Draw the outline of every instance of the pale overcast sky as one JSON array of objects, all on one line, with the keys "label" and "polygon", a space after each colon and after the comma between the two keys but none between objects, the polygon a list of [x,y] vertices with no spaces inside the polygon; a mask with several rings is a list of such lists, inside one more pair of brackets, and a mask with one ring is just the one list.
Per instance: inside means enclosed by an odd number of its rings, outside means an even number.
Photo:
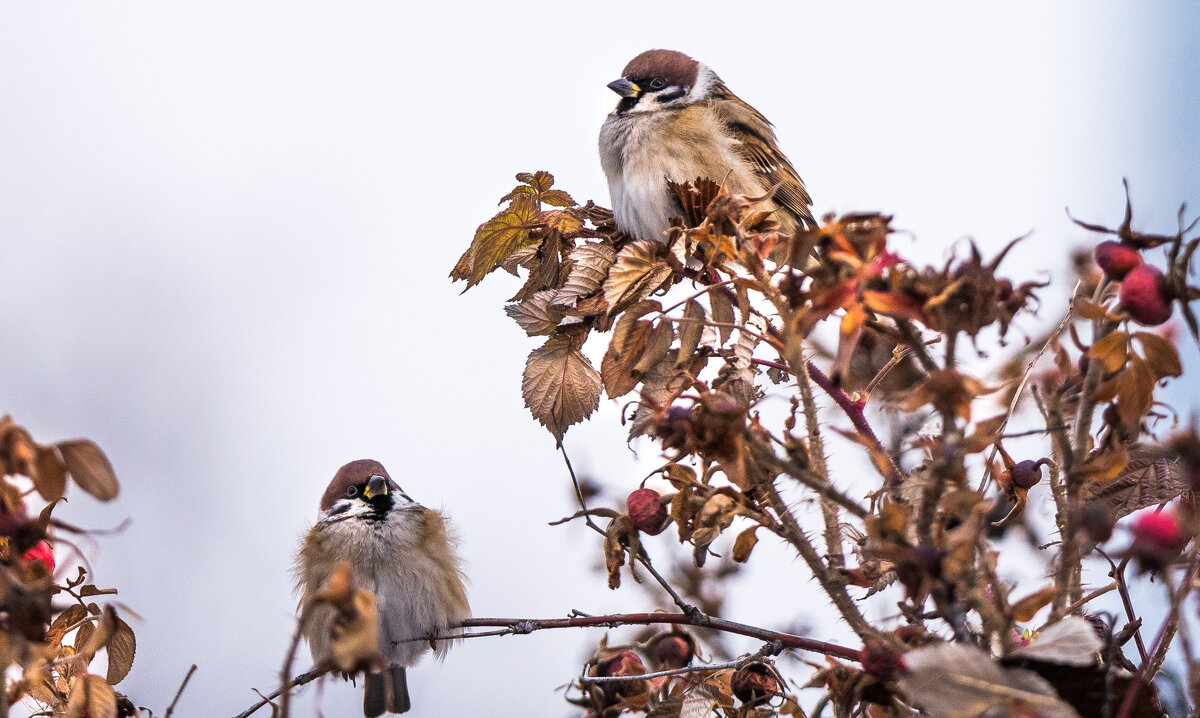
[{"label": "pale overcast sky", "polygon": [[[592,566],[601,554],[596,538],[579,528],[545,525],[574,509],[554,443],[522,407],[518,378],[527,352],[536,346],[500,310],[517,285],[498,276],[462,297],[445,275],[519,171],[550,170],[577,199],[609,200],[596,152],[596,133],[617,98],[605,87],[635,53],[653,47],[677,48],[702,60],[776,124],[781,144],[809,185],[817,212],[880,209],[915,236],[909,254],[939,261],[954,241],[970,234],[990,248],[1034,229],[1006,266],[1015,278],[1064,277],[1064,248],[1087,239],[1062,212],[1114,224],[1120,221],[1122,177],[1129,177],[1142,227],[1169,231],[1180,202],[1200,203],[1199,11],[1184,2],[688,3],[505,4],[209,1],[0,4],[0,305],[4,311],[0,406],[44,441],[87,435],[107,450],[123,483],[120,501],[102,506],[76,492],[58,514],[76,524],[109,528],[132,516],[128,531],[88,543],[98,583],[120,587],[121,599],[137,613],[138,660],[121,690],[161,712],[192,662],[200,667],[176,715],[231,717],[273,686],[294,624],[288,565],[333,470],[350,458],[377,457],[415,499],[447,510],[462,531],[476,615],[529,617],[647,607],[636,587],[610,593]],[[409,672],[415,715],[574,716],[556,692],[576,671],[599,632],[562,631],[466,642],[441,665],[427,662]],[[785,550],[762,543],[746,577],[731,586],[730,618],[776,626],[819,619],[825,600]],[[647,443],[627,452],[616,406],[606,401],[597,418],[566,436],[577,466],[624,493],[658,457]],[[327,716],[356,715],[361,691],[331,682],[321,698]],[[813,630],[816,638],[845,639],[845,630],[826,619]],[[651,546],[658,555],[680,550],[666,534]],[[311,712],[311,686],[299,704]]]}]

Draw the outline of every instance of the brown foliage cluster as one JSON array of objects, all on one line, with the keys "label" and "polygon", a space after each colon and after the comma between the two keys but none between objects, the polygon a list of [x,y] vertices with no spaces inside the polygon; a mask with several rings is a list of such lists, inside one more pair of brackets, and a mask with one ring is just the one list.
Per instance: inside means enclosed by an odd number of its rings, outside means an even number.
[{"label": "brown foliage cluster", "polygon": [[[1183,374],[1172,316],[1182,316],[1194,341],[1198,330],[1189,304],[1200,291],[1187,283],[1199,238],[1186,238],[1190,226],[1161,237],[1132,230],[1129,203],[1121,227],[1080,226],[1117,237],[1077,263],[1080,279],[1056,328],[1014,350],[1004,342],[1014,324],[1029,328],[1049,283],[1015,280],[998,274],[1011,245],[988,259],[972,244],[940,266],[915,266],[894,249],[890,217],[879,214],[830,215],[819,228],[793,235],[778,232],[757,198],[731,195],[708,179],[672,186],[681,215],[660,241],[634,241],[618,232],[607,209],[576,202],[540,172],[522,175],[498,214],[482,225],[450,276],[473,286],[497,268],[526,279],[504,310],[530,336],[546,338],[529,356],[521,385],[527,408],[560,444],[567,429],[595,412],[602,395],[625,402],[629,438],[655,442],[667,459],[658,474],[670,491],[636,488],[623,509],[582,506],[576,517],[607,519],[601,552],[611,589],[648,557],[641,538],[671,526],[699,568],[719,545],[744,563],[761,537],[772,536],[795,550],[831,604],[863,643],[858,663],[829,657],[809,682],[837,716],[1161,716],[1154,679],[1186,616],[1179,610],[1200,572],[1194,537],[1200,525],[1192,494],[1200,484],[1200,444],[1193,426],[1161,440],[1178,421],[1159,398],[1164,383]],[[689,645],[684,663],[660,656],[659,637],[613,648],[602,642],[577,679],[578,701],[593,715],[720,716],[804,715],[786,671],[770,649],[729,664],[696,663],[697,634],[678,627],[665,636]],[[1161,578],[1170,611],[1155,640],[1145,643],[1132,605],[1123,618],[1090,615],[1089,602],[1112,590],[1127,598],[1125,568],[1130,563]],[[1019,591],[997,572],[998,539],[1018,524],[1032,537],[1050,577],[1044,586]],[[831,444],[849,441],[879,474],[869,491],[827,462]],[[1039,485],[1056,523],[1046,537],[1024,521],[1031,489]],[[1130,521],[1133,546],[1110,561],[1104,548],[1118,520],[1148,507]],[[806,526],[795,508],[805,493],[821,505],[821,523]],[[1084,562],[1111,567],[1110,586],[1084,585]],[[791,408],[779,419],[759,405],[766,396],[784,396]],[[898,621],[871,622],[863,605],[872,600],[892,601],[870,615],[898,612]],[[606,343],[598,369],[583,351],[589,339]],[[837,344],[827,353],[817,340],[826,324]],[[1151,263],[1154,248],[1163,248],[1163,269]],[[985,342],[999,346],[1000,360],[988,358]],[[1200,670],[1193,664],[1191,685],[1200,687]]]},{"label": "brown foliage cluster", "polygon": [[[0,480],[0,661],[9,676],[3,695],[0,714],[8,715],[8,708],[21,700],[32,700],[50,715],[72,718],[113,718],[140,714],[131,701],[113,688],[131,671],[137,646],[133,630],[114,605],[97,603],[95,598],[116,595],[116,589],[98,587],[90,582],[84,566],[73,566],[74,576],[57,567],[56,552],[75,548],[62,534],[85,533],[51,515],[68,491],[68,479],[85,492],[105,502],[118,495],[118,483],[107,457],[97,445],[83,438],[44,445],[35,442],[28,431],[6,416],[0,418],[0,465],[4,478]],[[93,673],[96,655],[103,650],[108,660],[104,673]],[[39,499],[45,506],[36,515],[30,511],[27,499]],[[68,560],[72,565],[83,558],[74,552]],[[12,668],[20,668],[20,677],[13,678]]]}]

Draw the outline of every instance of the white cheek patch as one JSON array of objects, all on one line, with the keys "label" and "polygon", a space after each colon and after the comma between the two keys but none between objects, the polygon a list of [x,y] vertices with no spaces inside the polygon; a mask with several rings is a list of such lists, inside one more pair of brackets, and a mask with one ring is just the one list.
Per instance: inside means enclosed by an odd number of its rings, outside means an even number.
[{"label": "white cheek patch", "polygon": [[365,515],[373,512],[372,506],[359,499],[342,498],[338,500],[328,510],[320,512],[319,521],[324,522],[336,522]]},{"label": "white cheek patch", "polygon": [[706,99],[710,96],[713,86],[720,82],[719,77],[706,65],[702,63],[698,63],[698,69],[696,83],[686,97],[686,103],[693,103]]}]

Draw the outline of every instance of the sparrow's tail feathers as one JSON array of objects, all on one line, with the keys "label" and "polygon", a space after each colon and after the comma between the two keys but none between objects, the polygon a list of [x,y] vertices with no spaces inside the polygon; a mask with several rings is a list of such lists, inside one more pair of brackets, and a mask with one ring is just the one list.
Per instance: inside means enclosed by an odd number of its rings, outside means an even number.
[{"label": "sparrow's tail feathers", "polygon": [[387,675],[383,673],[366,673],[364,680],[364,695],[363,710],[365,718],[375,718],[383,714],[387,707]]},{"label": "sparrow's tail feathers", "polygon": [[410,699],[408,692],[406,678],[406,670],[404,666],[396,665],[391,667],[391,699],[388,709],[394,713],[404,713],[410,710],[411,706]]}]

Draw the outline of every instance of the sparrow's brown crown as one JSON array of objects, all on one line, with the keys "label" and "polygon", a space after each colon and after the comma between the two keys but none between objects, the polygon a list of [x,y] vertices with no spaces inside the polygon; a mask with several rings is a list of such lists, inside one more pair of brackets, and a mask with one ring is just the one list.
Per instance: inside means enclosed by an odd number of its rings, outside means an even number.
[{"label": "sparrow's brown crown", "polygon": [[336,501],[344,497],[349,487],[364,484],[373,476],[382,476],[391,482],[391,478],[382,464],[375,460],[361,459],[347,463],[338,470],[322,496],[320,506],[320,511],[328,511]]},{"label": "sparrow's brown crown", "polygon": [[680,86],[690,89],[695,85],[699,71],[699,62],[680,52],[669,50],[655,49],[643,52],[635,57],[627,64],[622,73],[623,77],[635,82],[659,78],[665,81],[665,86]]}]

